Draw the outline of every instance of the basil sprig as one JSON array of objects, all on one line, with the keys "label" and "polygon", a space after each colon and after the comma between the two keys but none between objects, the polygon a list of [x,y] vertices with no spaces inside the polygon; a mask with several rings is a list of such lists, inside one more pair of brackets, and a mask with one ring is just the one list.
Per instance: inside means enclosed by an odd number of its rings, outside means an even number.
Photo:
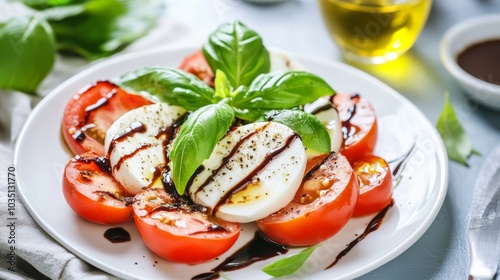
[{"label": "basil sprig", "polygon": [[155,100],[183,107],[192,112],[183,125],[173,143],[169,156],[172,162],[172,176],[177,190],[181,195],[185,192],[190,179],[205,159],[209,158],[216,144],[226,133],[236,118],[243,122],[252,122],[268,118],[286,125],[300,135],[306,148],[325,153],[330,152],[330,138],[326,129],[315,116],[298,110],[300,106],[314,101],[323,96],[335,94],[334,90],[322,79],[314,74],[302,71],[296,71],[269,73],[269,53],[262,44],[261,38],[254,32],[239,22],[224,24],[211,36],[209,42],[204,47],[204,55],[214,69],[215,77],[215,89],[208,86],[195,76],[180,70],[161,67],[146,67],[124,75],[115,82],[133,92],[140,92]]},{"label": "basil sprig", "polygon": [[472,148],[472,144],[460,122],[449,100],[449,93],[445,92],[445,102],[437,123],[437,129],[442,138],[446,148],[449,158],[468,167],[467,159],[473,154],[479,155],[479,152]]},{"label": "basil sprig", "polygon": [[269,72],[271,63],[269,53],[263,44],[261,37],[254,31],[238,21],[231,23],[226,23],[219,26],[217,30],[210,35],[208,42],[204,45],[202,50],[206,59],[212,70],[215,73],[217,69],[221,70],[226,74],[229,81],[233,88],[237,88],[242,85],[248,85],[260,74]]}]

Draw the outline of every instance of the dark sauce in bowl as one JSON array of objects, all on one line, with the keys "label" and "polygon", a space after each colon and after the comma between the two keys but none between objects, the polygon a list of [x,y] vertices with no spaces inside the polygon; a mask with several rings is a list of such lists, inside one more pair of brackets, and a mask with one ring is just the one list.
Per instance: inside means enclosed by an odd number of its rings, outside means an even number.
[{"label": "dark sauce in bowl", "polygon": [[489,83],[500,85],[500,38],[496,38],[480,42],[472,45],[468,47],[457,56],[457,62],[460,67],[473,76]]}]

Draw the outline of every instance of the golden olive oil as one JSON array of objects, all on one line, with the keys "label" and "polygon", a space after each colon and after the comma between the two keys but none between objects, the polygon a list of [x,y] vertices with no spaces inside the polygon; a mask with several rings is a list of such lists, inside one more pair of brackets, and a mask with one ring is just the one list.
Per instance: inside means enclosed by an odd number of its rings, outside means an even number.
[{"label": "golden olive oil", "polygon": [[325,0],[319,0],[320,6],[324,20],[334,40],[343,51],[347,58],[369,62],[384,62],[395,58],[411,48],[426,22],[430,8],[432,0]]}]

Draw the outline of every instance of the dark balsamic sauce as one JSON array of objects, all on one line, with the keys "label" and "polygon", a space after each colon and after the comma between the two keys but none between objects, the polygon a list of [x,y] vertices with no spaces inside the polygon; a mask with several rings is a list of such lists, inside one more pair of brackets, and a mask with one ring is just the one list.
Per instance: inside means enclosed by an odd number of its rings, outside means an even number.
[{"label": "dark balsamic sauce", "polygon": [[394,202],[395,201],[390,201],[392,202],[388,205],[371,220],[368,224],[364,232],[354,240],[349,243],[346,249],[345,249],[338,254],[334,262],[333,262],[328,266],[324,270],[331,268],[332,267],[339,262],[341,258],[345,256],[354,246],[364,239],[367,235],[376,230],[380,227],[386,214],[391,207],[393,206]]},{"label": "dark balsamic sauce", "polygon": [[470,74],[482,80],[493,84],[500,85],[500,38],[498,38],[477,43],[468,47],[458,55],[457,62],[460,67]]},{"label": "dark balsamic sauce", "polygon": [[288,249],[284,246],[273,242],[269,240],[261,233],[257,231],[254,236],[254,238],[216,267],[209,272],[200,274],[192,278],[192,280],[210,280],[220,278],[220,272],[228,271],[232,271],[246,267],[256,262],[268,259],[275,256],[284,254],[288,252]]},{"label": "dark balsamic sauce", "polygon": [[128,231],[121,227],[115,227],[109,229],[105,231],[104,236],[108,240],[113,243],[122,243],[127,242],[131,240],[131,237]]}]

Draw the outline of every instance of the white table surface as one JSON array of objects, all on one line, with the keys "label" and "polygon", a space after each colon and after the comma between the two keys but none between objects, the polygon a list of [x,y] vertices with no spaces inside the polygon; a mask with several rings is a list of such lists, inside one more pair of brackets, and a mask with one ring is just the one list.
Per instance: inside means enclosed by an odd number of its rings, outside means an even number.
[{"label": "white table surface", "polygon": [[[447,89],[451,94],[451,101],[465,130],[470,137],[474,148],[481,152],[482,156],[474,156],[469,159],[470,166],[466,167],[450,161],[448,192],[444,203],[435,221],[424,235],[411,247],[398,257],[360,279],[466,279],[468,274],[469,257],[466,236],[467,223],[475,180],[486,157],[500,139],[500,112],[493,111],[478,105],[468,99],[465,94],[446,71],[440,60],[438,51],[440,38],[451,25],[467,18],[490,13],[500,13],[500,0],[435,0],[426,26],[413,48],[399,59],[388,64],[371,66],[353,65],[380,79],[411,100],[428,118],[432,123],[436,122],[444,102],[444,93]],[[175,18],[190,27],[197,30],[205,37],[222,22],[238,19],[259,32],[267,46],[272,46],[288,51],[335,60],[342,60],[338,49],[329,36],[323,24],[316,0],[293,0],[279,4],[261,5],[232,0],[168,0],[167,15]]]}]

